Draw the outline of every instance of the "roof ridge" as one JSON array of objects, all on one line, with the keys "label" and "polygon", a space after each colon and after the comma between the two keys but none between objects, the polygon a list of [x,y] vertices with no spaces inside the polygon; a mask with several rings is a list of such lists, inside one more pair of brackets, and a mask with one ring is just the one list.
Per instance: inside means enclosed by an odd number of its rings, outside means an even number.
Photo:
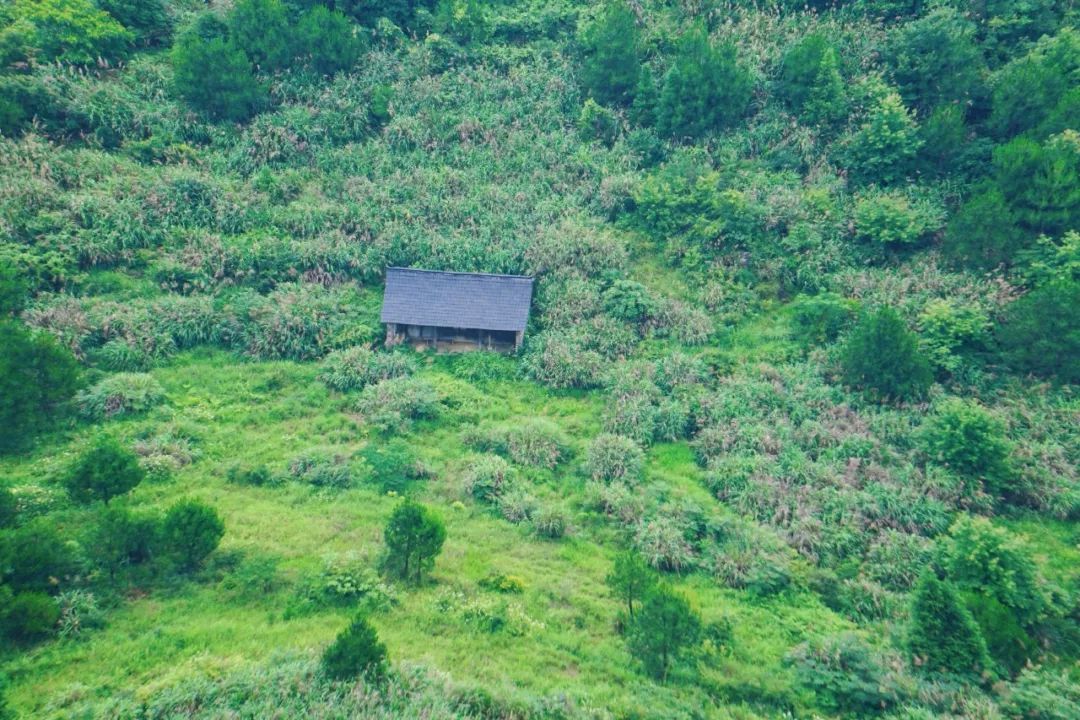
[{"label": "roof ridge", "polygon": [[391,270],[433,274],[460,275],[486,277],[507,278],[533,280],[535,276],[508,274],[475,272],[444,270],[438,270],[419,268],[414,268],[395,266],[386,266],[386,272]]}]

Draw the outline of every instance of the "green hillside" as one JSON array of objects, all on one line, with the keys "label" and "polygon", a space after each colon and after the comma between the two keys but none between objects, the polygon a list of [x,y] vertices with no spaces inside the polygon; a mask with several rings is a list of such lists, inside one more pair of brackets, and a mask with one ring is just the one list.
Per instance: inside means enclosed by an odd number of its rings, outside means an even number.
[{"label": "green hillside", "polygon": [[[680,0],[13,0],[0,13],[0,718],[42,718],[938,718],[1066,720],[1080,717],[1080,34],[1068,0],[775,0],[711,2]],[[379,314],[387,266],[535,276],[535,294],[521,352],[453,354],[386,346]]]}]

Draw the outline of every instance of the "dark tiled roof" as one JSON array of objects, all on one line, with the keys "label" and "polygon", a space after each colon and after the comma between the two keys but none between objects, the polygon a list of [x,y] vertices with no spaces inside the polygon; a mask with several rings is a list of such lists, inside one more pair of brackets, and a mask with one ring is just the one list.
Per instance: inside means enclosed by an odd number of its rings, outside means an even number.
[{"label": "dark tiled roof", "polygon": [[521,276],[450,272],[400,268],[388,268],[381,317],[382,322],[390,323],[490,330],[523,331],[527,323],[532,294],[533,278]]}]

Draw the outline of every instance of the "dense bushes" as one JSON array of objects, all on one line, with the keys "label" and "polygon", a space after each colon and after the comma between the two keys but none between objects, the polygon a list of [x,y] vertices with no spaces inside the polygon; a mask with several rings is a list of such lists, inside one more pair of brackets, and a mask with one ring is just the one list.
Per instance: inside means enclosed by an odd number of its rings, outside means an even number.
[{"label": "dense bushes", "polygon": [[135,36],[108,13],[100,9],[90,0],[20,0],[15,3],[14,14],[18,22],[8,32],[25,33],[24,40],[31,52],[44,62],[56,61],[81,65],[91,65],[102,59],[114,62],[124,59]]},{"label": "dense bushes", "polygon": [[433,386],[423,380],[407,377],[399,377],[382,381],[364,388],[356,404],[356,409],[367,423],[381,431],[395,433],[405,432],[411,428],[414,421],[434,418],[438,416],[442,409],[440,394]]},{"label": "dense bushes", "polygon": [[988,491],[997,495],[1007,494],[1011,472],[1009,458],[1011,448],[1006,438],[1002,423],[977,404],[956,399],[941,402],[921,433],[922,446],[930,458],[975,483],[983,483]]},{"label": "dense bushes", "polygon": [[581,80],[589,92],[599,103],[611,105],[627,105],[632,100],[641,72],[641,35],[634,13],[623,0],[612,0],[604,4],[597,19],[583,30],[581,41],[584,57]]},{"label": "dense bushes", "polygon": [[644,466],[644,453],[634,441],[625,437],[609,434],[603,434],[596,437],[590,444],[586,452],[585,469],[589,476],[594,480],[608,483],[621,482],[633,485],[640,481]]},{"label": "dense bushes", "polygon": [[1064,382],[1080,382],[1080,321],[1075,310],[1080,302],[1080,281],[1058,281],[1050,283],[1027,294],[1010,305],[998,333],[1006,361],[1016,370],[1059,379]]},{"label": "dense bushes", "polygon": [[410,374],[415,369],[415,363],[409,356],[398,353],[377,353],[366,347],[360,346],[333,352],[323,360],[319,378],[331,388],[343,392],[362,388],[368,385],[392,378]]},{"label": "dense bushes", "polygon": [[124,448],[114,440],[103,436],[96,441],[74,464],[64,479],[65,487],[74,499],[83,503],[89,503],[100,500],[107,505],[112,498],[126,494],[140,483],[145,477],[145,472],[139,464],[135,454]]},{"label": "dense bushes", "polygon": [[183,500],[170,507],[166,513],[162,527],[162,540],[167,553],[182,570],[189,572],[195,570],[218,545],[225,531],[224,524],[214,508],[195,500]]},{"label": "dense bushes", "polygon": [[17,322],[0,317],[0,428],[0,453],[12,451],[23,446],[52,419],[60,403],[70,398],[76,388],[78,369],[73,356],[49,336],[32,332]]},{"label": "dense bushes", "polygon": [[837,122],[845,116],[847,111],[844,82],[839,70],[839,60],[835,49],[823,35],[814,33],[805,37],[789,49],[783,57],[779,87],[780,94],[792,109],[808,124],[827,124]]},{"label": "dense bushes", "polygon": [[841,359],[844,381],[853,387],[865,389],[885,400],[905,400],[922,398],[927,391],[932,379],[930,365],[918,347],[916,338],[905,326],[902,319],[891,308],[883,308],[864,316],[850,334],[842,350]]},{"label": "dense bushes", "polygon": [[385,673],[386,647],[379,640],[376,632],[366,617],[358,617],[344,630],[324,652],[322,658],[322,667],[327,676],[336,680],[350,680],[362,675],[370,680],[377,680]]},{"label": "dense bushes", "polygon": [[813,690],[820,703],[835,712],[849,713],[858,717],[881,714],[905,699],[905,689],[895,672],[889,669],[889,660],[871,648],[855,634],[846,633],[815,640],[798,646],[787,657],[785,661],[793,665],[800,682]]},{"label": "dense bushes", "polygon": [[915,666],[924,671],[950,673],[979,677],[990,664],[985,642],[974,619],[951,584],[928,572],[920,580],[914,591],[908,640],[908,648],[914,659]]},{"label": "dense bushes", "polygon": [[121,415],[143,412],[161,403],[165,397],[164,389],[151,375],[134,373],[119,373],[107,377],[96,384],[78,393],[75,400],[83,417],[94,420],[102,420]]},{"label": "dense bushes", "polygon": [[246,120],[265,103],[265,91],[255,77],[249,60],[241,48],[229,39],[227,26],[211,15],[202,15],[196,24],[180,35],[172,51],[175,90],[188,104],[212,117],[234,121]]}]

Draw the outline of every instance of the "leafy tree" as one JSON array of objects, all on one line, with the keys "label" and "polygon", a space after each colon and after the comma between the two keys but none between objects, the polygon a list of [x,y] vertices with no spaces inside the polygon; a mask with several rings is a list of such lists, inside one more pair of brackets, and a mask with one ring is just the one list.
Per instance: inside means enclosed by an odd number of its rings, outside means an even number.
[{"label": "leafy tree", "polygon": [[463,45],[475,44],[485,41],[491,34],[491,23],[488,13],[487,5],[481,0],[439,0],[435,15],[435,27],[441,33],[453,38]]},{"label": "leafy tree", "polygon": [[55,627],[60,617],[60,609],[55,599],[44,592],[17,592],[0,612],[0,633],[17,642],[32,642],[43,638],[50,634]]},{"label": "leafy tree", "polygon": [[831,293],[823,293],[819,295],[798,298],[792,304],[792,335],[805,347],[821,346],[836,340],[853,319],[858,306],[856,302]]},{"label": "leafy tree", "polygon": [[384,540],[388,549],[383,565],[390,574],[408,582],[421,583],[423,571],[432,569],[436,557],[441,551],[446,535],[445,527],[440,519],[426,507],[406,499],[395,508],[384,531]]},{"label": "leafy tree", "polygon": [[170,507],[165,516],[162,528],[162,542],[165,549],[182,569],[189,572],[197,568],[208,555],[216,549],[225,531],[224,523],[214,508],[195,500],[182,500]]},{"label": "leafy tree", "polygon": [[921,142],[914,117],[905,106],[899,94],[890,91],[872,107],[860,128],[847,139],[844,148],[852,176],[857,182],[888,184],[897,182],[905,178],[910,171]]},{"label": "leafy tree", "polygon": [[782,63],[780,86],[780,93],[789,106],[808,124],[829,124],[840,121],[847,113],[847,106],[844,82],[839,69],[839,61],[835,49],[824,36],[816,32],[806,36],[785,53]]},{"label": "leafy tree", "polygon": [[581,73],[583,84],[591,96],[601,105],[627,105],[633,101],[641,74],[641,33],[634,13],[624,0],[609,0],[604,5],[596,19],[586,27],[580,39],[584,56]]},{"label": "leafy tree", "polygon": [[98,7],[107,12],[127,29],[135,32],[139,43],[152,46],[163,45],[170,39],[173,28],[173,21],[164,0],[95,0]]},{"label": "leafy tree", "polygon": [[885,400],[909,400],[923,397],[931,384],[932,374],[929,362],[919,350],[917,337],[908,330],[899,315],[891,308],[883,307],[875,313],[865,315],[850,334],[841,352],[841,362],[844,381],[850,386],[867,390]]},{"label": "leafy tree", "polygon": [[1059,280],[1036,289],[1010,304],[997,334],[1006,363],[1017,370],[1045,377],[1056,377],[1063,382],[1074,383],[1080,382],[1080,318],[1076,311],[1080,304],[1080,282]]},{"label": "leafy tree", "polygon": [[82,503],[101,501],[107,504],[114,497],[128,493],[145,478],[145,472],[132,452],[124,448],[116,441],[105,436],[100,436],[92,447],[75,462],[64,481],[65,486],[72,498]]},{"label": "leafy tree", "polygon": [[360,42],[354,31],[354,26],[342,12],[332,11],[321,5],[317,5],[302,16],[296,29],[296,45],[299,55],[306,60],[315,72],[325,75],[332,75],[353,66],[358,59],[361,49]]},{"label": "leafy tree", "polygon": [[929,457],[965,477],[983,482],[990,492],[1001,494],[1006,491],[1006,484],[1011,475],[1010,460],[1011,446],[1006,437],[1003,424],[978,403],[952,398],[939,404],[920,435],[922,447]]},{"label": "leafy tree", "polygon": [[33,434],[43,428],[53,415],[57,405],[71,397],[77,387],[78,365],[70,352],[63,348],[49,335],[32,332],[18,322],[0,318],[0,429],[0,453],[7,452],[23,447]]},{"label": "leafy tree", "polygon": [[657,315],[660,309],[659,302],[643,284],[630,280],[616,280],[602,293],[602,300],[606,310],[611,316],[629,323],[640,324]]},{"label": "leafy tree", "polygon": [[1080,32],[1071,28],[1061,30],[1057,36],[1044,38],[1027,54],[1012,61],[996,73],[993,84],[992,111],[989,123],[999,137],[1008,138],[1040,126],[1055,110],[1075,86],[1075,74],[1080,68]]},{"label": "leafy tree", "polygon": [[635,614],[634,609],[635,603],[640,605],[643,599],[654,589],[658,582],[656,573],[640,555],[631,549],[620,553],[615,557],[612,571],[607,575],[606,580],[607,585],[618,598],[626,604],[629,619],[633,621]]},{"label": "leafy tree", "polygon": [[658,128],[662,134],[678,139],[697,139],[733,123],[745,115],[752,93],[752,83],[749,73],[737,63],[735,46],[729,44],[713,47],[703,26],[698,25],[686,33],[680,40],[675,60],[664,79],[657,110]]},{"label": "leafy tree", "polygon": [[322,657],[322,667],[327,676],[335,680],[351,680],[362,675],[370,680],[378,680],[385,672],[386,658],[387,654],[385,645],[379,640],[376,630],[363,615],[353,620],[349,627],[343,631],[325,651]]},{"label": "leafy tree", "polygon": [[633,655],[642,661],[645,671],[662,682],[666,679],[672,663],[677,660],[684,650],[700,641],[701,620],[685,598],[664,584],[653,589],[645,598],[640,609],[629,629],[628,642]]},{"label": "leafy tree", "polygon": [[1080,133],[1067,131],[1041,144],[1026,138],[1019,138],[995,149],[993,158],[998,186],[1020,224],[1031,231],[1055,235],[1080,226]]},{"label": "leafy tree", "polygon": [[262,70],[273,71],[284,68],[292,56],[293,45],[291,36],[293,32],[287,8],[282,0],[238,0],[228,18],[229,36],[234,44],[246,54],[250,61]]},{"label": "leafy tree", "polygon": [[1016,262],[1018,253],[1031,244],[1031,235],[1020,228],[1016,217],[998,187],[991,187],[968,200],[952,218],[947,226],[942,247],[943,254],[955,263],[976,269],[989,270],[1002,266],[1011,266]]},{"label": "leafy tree", "polygon": [[25,26],[33,30],[27,42],[34,48],[38,59],[80,65],[92,65],[100,59],[119,60],[125,57],[134,38],[133,34],[106,12],[100,9],[90,0],[17,0],[14,7],[16,17],[25,22]]},{"label": "leafy tree", "polygon": [[975,26],[955,9],[939,6],[923,17],[900,27],[892,38],[889,56],[894,78],[904,99],[909,105],[928,111],[944,103],[971,103],[977,101],[983,92],[984,63],[975,39]]},{"label": "leafy tree", "polygon": [[393,438],[384,443],[371,442],[359,453],[371,470],[371,479],[383,492],[394,491],[400,493],[405,491],[411,481],[417,477],[420,471],[418,458],[411,445],[400,438]]},{"label": "leafy tree", "polygon": [[254,114],[264,101],[265,93],[253,74],[250,60],[243,51],[228,39],[227,28],[210,14],[203,14],[195,24],[180,36],[172,51],[175,87],[179,95],[192,106],[213,118],[242,121]]},{"label": "leafy tree", "polygon": [[894,191],[882,193],[870,193],[858,199],[853,214],[856,230],[859,235],[886,247],[913,246],[925,240],[943,225],[945,212],[932,201],[921,199],[910,200],[906,194]]},{"label": "leafy tree", "polygon": [[72,549],[59,535],[55,527],[44,519],[37,519],[13,530],[6,531],[0,534],[0,582],[8,585],[16,592],[42,592],[55,591],[63,580],[75,570],[76,562]]},{"label": "leafy tree", "polygon": [[940,579],[931,572],[926,572],[914,589],[907,643],[916,666],[924,671],[978,676],[989,667],[989,659],[985,642],[974,619],[951,584]]}]

